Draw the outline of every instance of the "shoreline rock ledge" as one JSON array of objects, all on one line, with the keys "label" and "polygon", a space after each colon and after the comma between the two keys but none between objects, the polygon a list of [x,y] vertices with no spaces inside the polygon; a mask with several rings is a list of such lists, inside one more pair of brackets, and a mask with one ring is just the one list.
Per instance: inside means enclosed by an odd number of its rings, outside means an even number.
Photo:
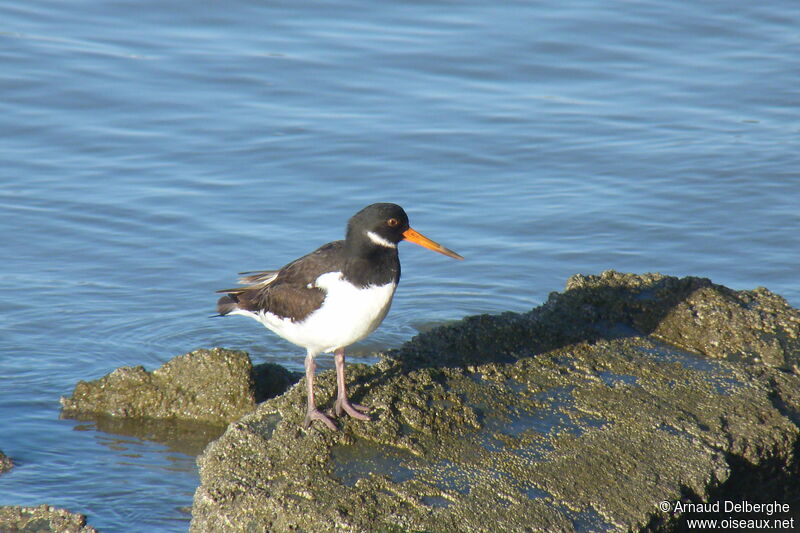
[{"label": "shoreline rock ledge", "polygon": [[221,425],[226,425],[253,410],[258,402],[282,393],[299,379],[299,375],[272,363],[253,366],[247,352],[216,348],[196,350],[173,358],[150,373],[141,366],[120,368],[94,381],[79,381],[70,397],[61,397],[62,416],[73,418],[112,417],[119,419],[172,420]]},{"label": "shoreline rock ledge", "polygon": [[57,533],[99,533],[96,529],[86,524],[86,516],[79,513],[73,513],[63,509],[46,505],[41,505],[33,507],[13,506],[0,506],[0,531],[7,533]]},{"label": "shoreline rock ledge", "polygon": [[[800,313],[769,290],[733,291],[702,278],[623,274],[609,271],[597,276],[572,276],[564,292],[551,294],[547,302],[527,313],[476,316],[420,334],[373,366],[353,365],[348,373],[352,400],[372,407],[373,422],[340,419],[340,432],[301,428],[304,400],[302,382],[235,422],[199,457],[201,484],[195,493],[191,532],[243,531],[567,531],[680,530],[687,514],[673,513],[674,502],[774,501],[791,504],[793,514],[768,517],[791,519],[800,511],[800,490],[797,485],[800,412]],[[318,404],[330,407],[336,382],[331,371],[319,378]]]}]

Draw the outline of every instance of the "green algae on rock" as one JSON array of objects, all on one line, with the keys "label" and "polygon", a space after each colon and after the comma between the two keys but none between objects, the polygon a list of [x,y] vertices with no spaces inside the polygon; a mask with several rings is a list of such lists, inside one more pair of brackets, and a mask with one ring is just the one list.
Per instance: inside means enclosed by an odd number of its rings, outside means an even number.
[{"label": "green algae on rock", "polygon": [[[120,368],[98,380],[78,383],[71,397],[61,397],[64,415],[75,417],[92,412],[119,417],[167,419],[182,419],[215,424],[226,424],[254,409],[257,402],[282,392],[296,380],[289,372],[276,365],[254,368],[246,352],[217,348],[209,350],[202,349],[176,357],[150,373],[140,366]],[[265,383],[278,390],[266,390]]]},{"label": "green algae on rock", "polygon": [[[738,293],[698,278],[679,279],[656,275],[609,274],[571,277],[567,290],[529,313],[474,317],[421,334],[371,368],[355,364],[350,372],[352,399],[373,407],[374,422],[344,421],[340,432],[300,429],[304,391],[300,385],[235,422],[199,459],[201,483],[195,494],[191,531],[540,531],[670,529],[681,518],[658,510],[658,503],[689,497],[701,502],[740,490],[742,475],[770,468],[771,477],[745,487],[751,497],[774,495],[777,486],[797,475],[799,377],[787,371],[797,359],[797,312],[766,290]],[[736,324],[750,329],[726,336],[702,330],[719,325],[715,313],[738,317]],[[320,406],[331,404],[334,385],[332,371],[320,375]],[[683,309],[700,309],[687,325]]]},{"label": "green algae on rock", "polygon": [[6,532],[67,533],[97,533],[96,529],[86,525],[86,516],[76,513],[72,513],[66,510],[45,505],[33,507],[11,506],[0,506],[0,531]]}]

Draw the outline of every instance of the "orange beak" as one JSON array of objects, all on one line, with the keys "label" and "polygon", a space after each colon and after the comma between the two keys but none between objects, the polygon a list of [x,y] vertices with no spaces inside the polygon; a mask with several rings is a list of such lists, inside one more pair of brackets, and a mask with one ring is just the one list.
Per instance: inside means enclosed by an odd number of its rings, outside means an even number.
[{"label": "orange beak", "polygon": [[404,239],[424,247],[455,259],[463,260],[464,258],[457,253],[443,246],[428,238],[411,228],[408,228],[403,234]]}]

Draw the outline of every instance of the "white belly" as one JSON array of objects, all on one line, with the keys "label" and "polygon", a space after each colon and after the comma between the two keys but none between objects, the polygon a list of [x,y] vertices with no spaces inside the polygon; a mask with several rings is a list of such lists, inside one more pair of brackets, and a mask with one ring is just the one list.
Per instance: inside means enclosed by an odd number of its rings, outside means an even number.
[{"label": "white belly", "polygon": [[252,317],[283,338],[314,353],[329,352],[348,346],[366,337],[378,327],[388,312],[397,285],[392,282],[379,286],[372,286],[360,289],[342,280],[340,272],[332,272],[321,275],[316,281],[314,285],[326,291],[326,297],[321,308],[310,314],[304,321],[296,322],[266,312],[235,311],[231,314],[241,314]]}]

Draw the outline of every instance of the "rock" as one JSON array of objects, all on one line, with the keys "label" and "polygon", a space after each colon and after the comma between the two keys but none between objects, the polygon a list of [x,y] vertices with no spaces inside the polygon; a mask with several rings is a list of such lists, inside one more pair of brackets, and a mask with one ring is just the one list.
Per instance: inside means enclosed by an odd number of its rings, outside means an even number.
[{"label": "rock", "polygon": [[62,397],[61,401],[65,415],[75,418],[87,413],[106,414],[118,417],[137,417],[163,419],[182,419],[215,424],[227,424],[253,409],[259,400],[283,392],[292,382],[294,375],[276,365],[254,369],[246,352],[216,348],[209,350],[202,349],[174,358],[153,372],[148,372],[141,366],[120,368],[98,380],[78,383],[71,397]]},{"label": "rock", "polygon": [[255,401],[259,403],[265,400],[279,395],[285,392],[293,385],[298,382],[303,374],[298,372],[293,372],[277,364],[267,362],[253,366],[253,379],[256,385],[255,392]]},{"label": "rock", "polygon": [[0,450],[0,473],[4,472],[11,469],[14,465],[13,461]]},{"label": "rock", "polygon": [[486,357],[506,361],[578,342],[635,335],[649,335],[688,350],[711,357],[756,361],[772,366],[797,372],[800,367],[800,311],[791,307],[783,298],[763,288],[752,291],[734,291],[704,278],[690,277],[678,278],[655,274],[636,275],[607,271],[598,276],[575,275],[568,280],[565,292],[552,294],[544,305],[525,314],[507,313],[495,316],[485,315],[466,318],[457,324],[436,329],[417,336],[415,342],[402,347],[400,356],[408,369],[428,365],[459,365],[482,362]]},{"label": "rock", "polygon": [[[734,291],[704,278],[688,277],[681,279],[654,274],[643,276],[608,271],[599,276],[574,276],[567,282],[567,293],[578,296],[591,295],[587,302],[605,320],[618,320],[640,331],[685,349],[716,358],[749,359],[774,367],[797,370],[800,362],[800,311],[791,307],[783,298],[762,287],[751,291]],[[603,300],[613,295],[617,296],[614,308],[610,310]]]},{"label": "rock", "polygon": [[56,533],[97,533],[96,529],[86,525],[86,518],[83,514],[71,513],[66,510],[45,505],[41,505],[36,507],[0,506],[0,531],[7,533],[45,533],[49,532]]},{"label": "rock", "polygon": [[[199,457],[201,483],[195,494],[191,531],[473,531],[674,530],[683,516],[659,510],[658,503],[733,498],[799,501],[797,450],[800,377],[784,370],[797,359],[797,312],[766,290],[735,292],[702,279],[605,273],[601,276],[571,277],[566,291],[530,313],[475,317],[421,334],[374,366],[350,365],[348,373],[352,400],[372,406],[372,423],[340,418],[341,432],[302,428],[305,386],[299,385],[236,422]],[[317,401],[323,408],[332,404],[336,380],[331,370],[318,376]],[[746,330],[724,334],[703,328],[726,327],[718,312]],[[757,360],[780,368],[752,363]]]}]

